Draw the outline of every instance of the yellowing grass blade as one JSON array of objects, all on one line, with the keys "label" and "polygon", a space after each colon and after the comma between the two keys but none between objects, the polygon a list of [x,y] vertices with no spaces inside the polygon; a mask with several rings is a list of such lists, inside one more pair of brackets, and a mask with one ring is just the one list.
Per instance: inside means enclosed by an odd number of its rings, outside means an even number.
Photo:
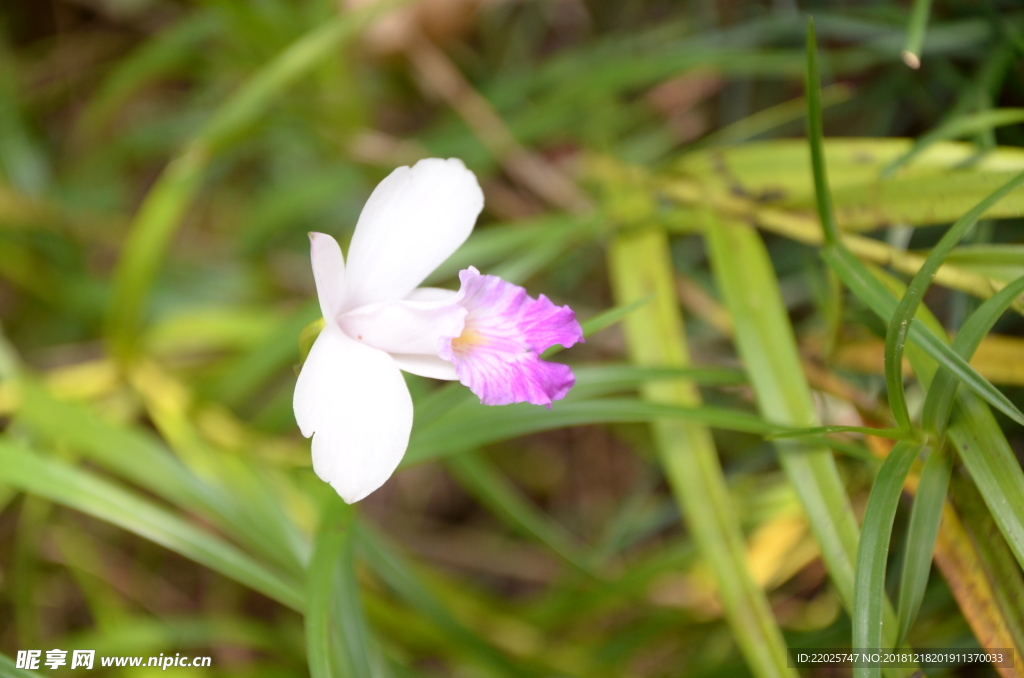
[{"label": "yellowing grass blade", "polygon": [[[760,678],[797,675],[787,664],[787,648],[766,599],[748,571],[742,534],[730,501],[726,484],[708,428],[702,424],[666,419],[653,422],[656,445],[662,465],[701,552],[715,573],[727,619],[751,671]],[[624,320],[630,357],[638,365],[665,365],[686,366],[689,361],[682,320],[674,290],[667,238],[661,230],[647,229],[617,237],[608,255],[617,303],[626,304],[654,294],[652,301],[630,315]],[[690,406],[699,405],[699,396],[693,383],[682,380],[646,384],[642,390],[644,398],[653,402]]]}]

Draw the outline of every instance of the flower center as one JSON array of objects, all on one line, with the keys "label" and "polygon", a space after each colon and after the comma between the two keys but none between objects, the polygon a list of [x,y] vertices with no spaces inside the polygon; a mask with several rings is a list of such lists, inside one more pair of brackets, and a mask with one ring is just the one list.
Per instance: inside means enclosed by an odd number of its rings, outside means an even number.
[{"label": "flower center", "polygon": [[451,340],[451,346],[452,350],[461,354],[465,354],[475,347],[486,345],[488,342],[487,337],[470,327],[468,323],[460,336]]}]

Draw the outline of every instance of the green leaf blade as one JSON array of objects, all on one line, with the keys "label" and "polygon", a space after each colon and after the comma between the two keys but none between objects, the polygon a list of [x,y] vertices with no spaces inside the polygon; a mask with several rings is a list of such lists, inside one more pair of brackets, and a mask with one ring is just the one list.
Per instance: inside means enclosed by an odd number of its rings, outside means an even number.
[{"label": "green leaf blade", "polygon": [[1024,567],[1024,472],[1005,436],[1000,429],[992,414],[978,398],[968,393],[958,393],[954,409],[954,415],[948,429],[948,436],[977,486],[1018,562]]},{"label": "green leaf blade", "polygon": [[787,428],[767,422],[756,415],[741,411],[710,406],[689,407],[663,403],[648,402],[635,398],[602,398],[580,402],[560,401],[548,410],[527,404],[492,407],[471,403],[453,411],[424,429],[415,431],[401,466],[406,466],[441,456],[540,431],[599,423],[649,422],[659,419],[673,419],[696,422],[712,427],[760,435],[780,432]]},{"label": "green leaf blade", "polygon": [[[725,478],[707,422],[660,418],[651,422],[658,459],[703,557],[713,569],[727,619],[749,669],[760,678],[795,676],[789,664],[784,640],[762,589],[755,583],[747,565],[742,531],[727,489]],[[629,317],[624,328],[631,361],[639,365],[688,365],[690,361],[682,317],[675,294],[668,239],[659,228],[648,228],[619,235],[609,251],[609,262],[616,299],[622,304],[654,295],[653,303]],[[702,410],[700,396],[692,382],[678,380],[644,385],[642,395],[648,404],[695,411]]]},{"label": "green leaf blade", "polygon": [[885,373],[890,406],[898,426],[909,430],[912,426],[904,392],[902,370],[904,346],[915,315],[933,278],[946,257],[989,208],[1024,182],[1024,172],[1017,175],[983,200],[954,223],[936,245],[911,281],[890,318],[885,340]]},{"label": "green leaf blade", "polygon": [[1024,120],[1024,109],[1009,108],[1011,109],[994,109],[956,116],[917,140],[909,151],[894,160],[882,170],[882,178],[891,177],[900,168],[904,166],[937,142],[952,139],[960,138],[1001,127],[1018,124]]},{"label": "green leaf blade", "polygon": [[317,533],[307,579],[305,618],[307,657],[312,678],[371,678],[373,674],[369,653],[372,643],[363,613],[354,571],[353,530],[353,510],[330,491],[326,497],[321,523]]},{"label": "green leaf blade", "polygon": [[[1024,416],[1008,398],[983,377],[947,344],[919,322],[911,322],[909,332],[910,339],[941,365],[945,367],[971,390],[1012,419],[1024,426]],[[876,279],[864,264],[846,250],[839,247],[825,247],[822,251],[822,256],[850,290],[885,322],[889,321],[896,309],[898,303],[891,292]]]},{"label": "green leaf blade", "polygon": [[[953,351],[967,360],[971,358],[984,338],[1002,315],[1024,291],[1024,276],[1011,283],[980,305],[964,323],[960,329],[952,344]],[[945,432],[958,387],[958,382],[946,368],[939,368],[928,390],[922,413],[922,423],[926,429],[941,439]]]},{"label": "green leaf blade", "polygon": [[952,457],[943,449],[933,451],[924,464],[912,510],[906,539],[899,591],[898,612],[899,621],[898,640],[902,643],[915,619],[922,603],[930,572],[932,559],[952,470]]},{"label": "green leaf blade", "polygon": [[[899,499],[905,479],[923,445],[901,440],[893,448],[878,473],[867,504],[858,552],[854,589],[854,603],[852,615],[853,633],[852,647],[857,648],[883,649],[883,613],[885,606],[885,571],[892,528]],[[854,668],[854,678],[879,678],[881,670],[878,666]]]},{"label": "green leaf blade", "polygon": [[111,523],[161,545],[243,584],[293,609],[302,610],[303,595],[296,585],[282,578],[220,538],[189,524],[165,510],[95,475],[51,459],[45,459],[17,444],[0,438],[0,481]]},{"label": "green leaf blade", "polygon": [[806,77],[805,86],[808,110],[807,115],[807,126],[817,207],[826,245],[839,242],[839,233],[835,218],[831,195],[828,186],[828,179],[824,153],[824,137],[822,117],[821,88],[818,61],[818,53],[813,16],[808,18],[806,42]]}]

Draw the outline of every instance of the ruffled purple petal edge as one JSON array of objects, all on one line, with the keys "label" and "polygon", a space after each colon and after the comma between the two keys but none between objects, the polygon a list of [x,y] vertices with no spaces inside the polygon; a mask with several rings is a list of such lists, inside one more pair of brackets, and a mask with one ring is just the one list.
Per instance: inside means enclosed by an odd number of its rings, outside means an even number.
[{"label": "ruffled purple petal edge", "polygon": [[571,307],[554,305],[545,295],[532,299],[523,288],[493,276],[482,275],[473,267],[460,272],[461,300],[468,310],[466,331],[474,334],[477,341],[455,347],[459,342],[445,341],[438,352],[440,356],[453,362],[460,382],[467,386],[486,405],[500,405],[524,402],[550,407],[552,401],[564,398],[576,381],[571,369],[563,364],[541,360],[540,353],[557,343],[567,348],[584,341],[582,330]]}]

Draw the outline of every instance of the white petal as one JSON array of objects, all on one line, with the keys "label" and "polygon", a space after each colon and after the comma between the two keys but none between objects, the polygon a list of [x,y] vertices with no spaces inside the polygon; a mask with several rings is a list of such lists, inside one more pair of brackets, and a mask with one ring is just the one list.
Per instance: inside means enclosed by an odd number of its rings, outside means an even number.
[{"label": "white petal", "polygon": [[345,270],[344,261],[340,247],[333,237],[324,233],[311,232],[309,235],[311,247],[311,262],[320,306],[323,317],[330,323],[334,323],[343,302]]},{"label": "white petal", "polygon": [[348,257],[349,266],[344,311],[370,303],[399,300],[406,296],[466,240],[483,206],[483,194],[474,174],[458,159],[423,159],[411,168],[399,167],[377,186],[364,207],[352,239]]},{"label": "white petal", "polygon": [[[401,370],[420,376],[436,379],[454,381],[458,379],[453,363],[434,355],[392,353],[391,355]],[[404,300],[409,301],[454,303],[460,296],[458,291],[441,288],[427,287],[420,287],[413,290]]]},{"label": "white petal", "polygon": [[406,301],[433,301],[437,302],[442,301],[453,302],[459,295],[458,291],[449,289],[430,287],[418,287],[408,294],[405,298]]},{"label": "white petal", "polygon": [[349,337],[374,348],[391,353],[403,353],[437,355],[440,340],[461,336],[467,312],[461,303],[445,301],[438,302],[394,301],[363,306],[341,316],[338,321],[340,327]]},{"label": "white petal", "polygon": [[337,328],[327,324],[316,340],[298,378],[293,403],[296,420],[304,436],[312,436],[312,452],[313,468],[319,477],[330,484],[347,503],[358,501],[382,485],[396,469],[407,448],[413,417],[412,399],[396,363],[387,354],[353,341]]},{"label": "white petal", "polygon": [[390,354],[401,370],[420,376],[436,379],[454,381],[458,379],[453,363],[436,356],[430,355],[408,354]]}]

